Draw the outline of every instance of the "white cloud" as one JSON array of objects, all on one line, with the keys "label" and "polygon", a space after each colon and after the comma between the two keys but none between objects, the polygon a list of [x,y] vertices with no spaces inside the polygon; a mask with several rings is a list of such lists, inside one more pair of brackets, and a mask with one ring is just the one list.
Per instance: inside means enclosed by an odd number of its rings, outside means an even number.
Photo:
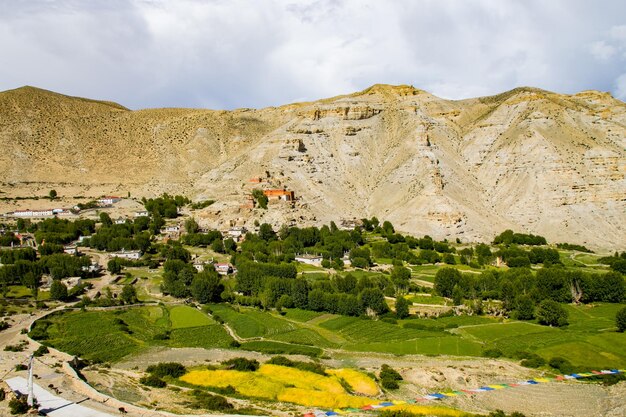
[{"label": "white cloud", "polygon": [[373,0],[279,0],[259,2],[254,0],[136,0],[60,1],[33,0],[19,3],[0,2],[0,45],[6,65],[0,66],[0,90],[31,84],[68,94],[114,100],[133,108],[175,106],[226,108],[278,105],[298,100],[309,100],[361,90],[375,83],[410,84],[450,99],[498,93],[522,85],[530,85],[566,93],[589,89],[609,90],[617,88],[617,78],[624,72],[626,2],[606,0],[601,7],[583,0],[524,1],[468,0],[377,1]]},{"label": "white cloud", "polygon": [[625,73],[621,75],[616,79],[616,87],[615,94],[616,98],[617,98],[623,101],[626,101],[626,73]]},{"label": "white cloud", "polygon": [[604,41],[597,41],[592,43],[590,47],[590,51],[594,57],[602,61],[605,61],[609,59],[614,56],[617,50],[616,48],[608,44]]}]

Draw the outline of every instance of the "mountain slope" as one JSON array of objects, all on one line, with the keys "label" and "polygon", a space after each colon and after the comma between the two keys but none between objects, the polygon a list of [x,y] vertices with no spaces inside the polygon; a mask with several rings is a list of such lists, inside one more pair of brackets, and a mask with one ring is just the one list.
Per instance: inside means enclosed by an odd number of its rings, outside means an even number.
[{"label": "mountain slope", "polygon": [[[358,93],[312,102],[258,110],[242,109],[231,112],[187,109],[163,109],[130,111],[116,104],[69,97],[28,87],[0,93],[0,143],[5,151],[0,154],[0,173],[5,182],[85,185],[122,186],[138,195],[165,191],[183,193],[199,198],[214,197],[219,201],[205,219],[216,224],[232,221],[245,222],[258,217],[277,224],[289,220],[316,222],[375,215],[392,221],[400,231],[466,239],[489,239],[504,228],[539,233],[552,240],[584,243],[598,247],[626,248],[626,105],[607,94],[591,91],[568,96],[531,88],[519,88],[496,96],[458,101],[444,100],[408,86],[377,85]],[[239,208],[254,185],[247,181],[252,177],[263,177],[265,183],[256,187],[289,187],[300,198],[294,208],[279,204],[255,213]]]}]

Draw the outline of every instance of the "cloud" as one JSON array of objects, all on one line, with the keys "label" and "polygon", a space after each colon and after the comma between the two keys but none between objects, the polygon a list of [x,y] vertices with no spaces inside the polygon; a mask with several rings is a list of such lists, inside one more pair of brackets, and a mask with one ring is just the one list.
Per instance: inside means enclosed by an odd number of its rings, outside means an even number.
[{"label": "cloud", "polygon": [[28,84],[69,94],[116,101],[132,108],[181,106],[219,108],[260,107],[349,93],[377,83],[410,84],[444,97],[456,99],[480,95],[495,94],[524,84],[566,93],[589,89],[610,90],[617,95],[626,52],[626,3],[616,0],[604,0],[601,7],[583,0],[524,1],[474,0],[461,2],[452,0],[393,1],[357,0],[280,0],[260,2],[252,0],[97,0],[86,2],[75,0],[31,0],[27,2],[0,2],[0,45],[6,65],[0,66],[0,91]]},{"label": "cloud", "polygon": [[597,41],[592,43],[590,49],[591,52],[594,57],[602,61],[605,61],[609,59],[614,56],[617,50],[616,48],[608,44],[604,41]]}]

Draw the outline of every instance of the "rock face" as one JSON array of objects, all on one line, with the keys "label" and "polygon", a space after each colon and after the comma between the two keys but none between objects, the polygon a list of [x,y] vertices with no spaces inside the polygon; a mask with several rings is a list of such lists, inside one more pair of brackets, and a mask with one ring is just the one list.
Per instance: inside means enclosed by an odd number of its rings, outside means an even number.
[{"label": "rock face", "polygon": [[[444,100],[408,86],[377,85],[358,93],[312,102],[258,110],[219,111],[176,109],[130,111],[116,104],[69,97],[29,87],[0,93],[0,189],[38,183],[61,190],[65,184],[87,188],[94,185],[123,187],[137,195],[166,192],[185,193],[196,198],[216,198],[214,222],[241,221],[252,216],[278,224],[290,220],[317,223],[344,218],[373,216],[391,221],[400,231],[466,240],[488,240],[506,228],[540,234],[552,241],[567,241],[601,248],[626,249],[626,105],[605,93],[589,91],[569,96],[532,88],[520,88],[496,96],[456,101]],[[252,188],[287,187],[299,198],[294,206],[275,204],[266,212],[241,209],[248,193]],[[262,177],[262,183],[250,184],[248,179]]]}]

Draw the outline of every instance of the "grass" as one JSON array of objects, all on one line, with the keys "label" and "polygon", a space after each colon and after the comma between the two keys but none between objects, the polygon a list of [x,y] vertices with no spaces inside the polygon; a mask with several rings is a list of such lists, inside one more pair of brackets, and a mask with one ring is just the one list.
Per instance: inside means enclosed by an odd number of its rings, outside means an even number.
[{"label": "grass", "polygon": [[268,312],[263,312],[256,309],[240,307],[239,312],[227,305],[223,304],[214,304],[210,306],[214,315],[218,315],[222,319],[242,338],[248,338],[270,336],[291,331],[297,328],[296,325],[288,321]]},{"label": "grass", "polygon": [[422,295],[418,294],[416,295],[412,295],[407,297],[410,302],[421,304],[442,305],[446,305],[446,301],[444,297],[438,296]]},{"label": "grass", "polygon": [[306,322],[323,315],[326,313],[299,309],[293,308],[295,309],[285,309],[285,317],[291,320],[294,320],[300,322]]},{"label": "grass", "polygon": [[215,321],[204,313],[196,309],[189,306],[176,306],[171,308],[169,312],[172,329],[177,329],[193,327],[207,326],[215,323]]},{"label": "grass", "polygon": [[[170,311],[164,307],[149,306],[133,308],[125,310],[93,311],[66,311],[53,314],[46,319],[51,323],[47,330],[48,336],[46,343],[62,351],[87,359],[102,362],[115,362],[131,354],[137,353],[151,346],[192,347],[227,347],[232,340],[223,327],[213,323],[210,319],[203,317],[196,327],[184,327],[173,328],[170,322]],[[190,315],[188,311],[177,312],[176,307],[171,310],[179,324],[189,324],[189,321],[181,321],[181,317],[189,320]],[[155,337],[169,332],[169,339],[161,340],[155,339]],[[120,325],[120,319],[126,326]]]}]

